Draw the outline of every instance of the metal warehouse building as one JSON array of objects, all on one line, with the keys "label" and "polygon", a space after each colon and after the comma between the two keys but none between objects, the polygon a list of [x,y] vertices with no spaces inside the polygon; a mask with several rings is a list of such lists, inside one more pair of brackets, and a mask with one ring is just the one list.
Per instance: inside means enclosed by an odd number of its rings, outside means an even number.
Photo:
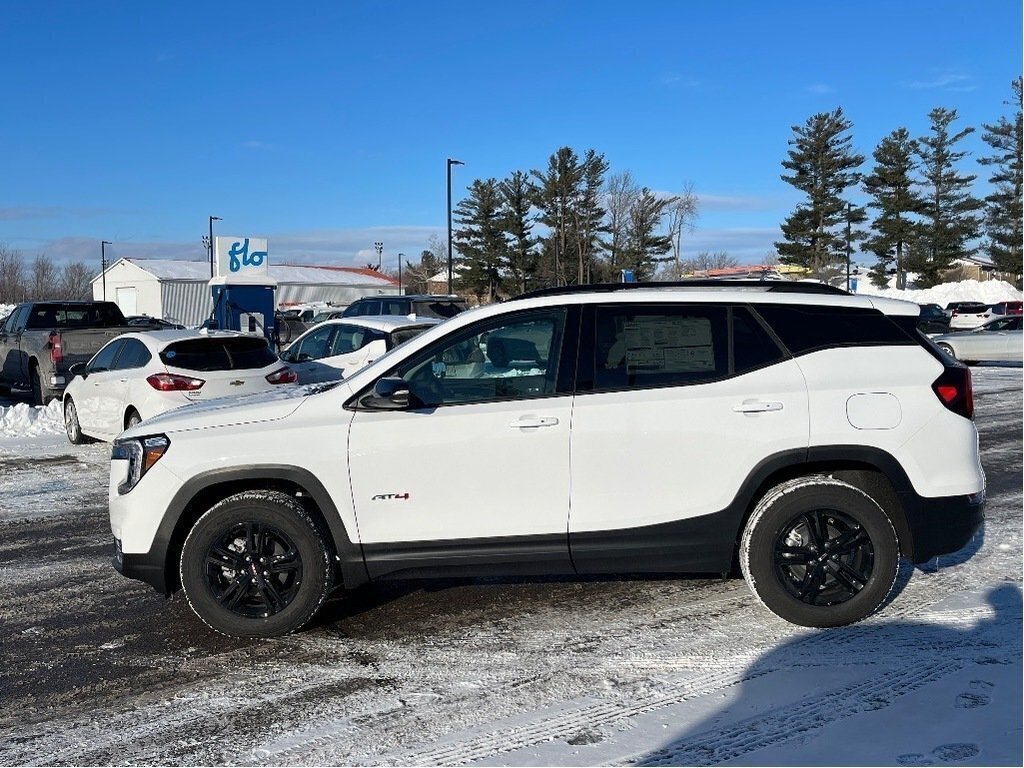
[{"label": "metal warehouse building", "polygon": [[[139,259],[122,258],[112,264],[105,272],[92,280],[93,299],[103,299],[105,282],[106,299],[116,302],[125,315],[147,315],[174,321],[189,326],[197,326],[210,316],[213,308],[210,287],[210,264],[204,261]],[[346,305],[363,296],[399,293],[399,284],[393,279],[369,269],[319,266],[269,265],[269,277],[277,283],[278,307],[303,303],[326,302],[336,305]]]}]

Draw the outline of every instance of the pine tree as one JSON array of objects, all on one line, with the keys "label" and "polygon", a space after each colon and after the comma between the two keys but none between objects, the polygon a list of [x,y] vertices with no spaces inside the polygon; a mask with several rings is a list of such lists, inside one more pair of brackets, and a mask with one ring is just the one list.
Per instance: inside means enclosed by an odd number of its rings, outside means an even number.
[{"label": "pine tree", "polygon": [[498,297],[498,291],[502,276],[507,267],[508,255],[503,226],[502,204],[497,180],[492,178],[485,181],[476,180],[468,188],[468,195],[460,201],[455,210],[455,217],[460,227],[452,238],[458,251],[460,267],[459,280],[460,286],[473,292],[479,301],[494,302]]},{"label": "pine tree", "polygon": [[534,191],[527,174],[521,171],[516,171],[499,184],[499,190],[502,206],[502,227],[508,242],[507,259],[510,282],[515,293],[525,292],[529,284],[531,288],[538,269],[539,257],[536,247],[536,238],[532,235],[533,221],[531,214],[531,203]]},{"label": "pine tree", "polygon": [[844,233],[846,218],[846,203],[843,198],[844,192],[861,179],[857,169],[864,161],[864,156],[852,152],[849,131],[853,124],[844,117],[841,107],[832,112],[815,114],[801,126],[793,126],[794,137],[789,141],[788,159],[781,164],[792,174],[782,176],[783,180],[791,184],[807,196],[807,201],[800,204],[781,226],[785,240],[775,244],[783,263],[801,266],[808,269],[813,276],[821,277],[846,260]]},{"label": "pine tree", "polygon": [[1012,84],[1015,100],[1007,103],[1016,109],[1015,121],[1011,122],[1004,115],[995,125],[983,124],[985,131],[982,138],[994,151],[993,155],[978,159],[981,164],[994,167],[989,180],[995,189],[986,197],[985,230],[988,240],[988,252],[997,270],[1015,275],[1019,286],[1022,273],[1022,221],[1024,214],[1022,203],[1022,170],[1024,166],[1022,140],[1022,80],[1019,76]]},{"label": "pine tree", "polygon": [[542,275],[550,284],[563,285],[573,282],[587,282],[592,275],[604,211],[600,203],[600,192],[608,165],[603,156],[591,149],[586,151],[583,162],[570,147],[562,147],[551,155],[545,172],[534,170],[531,174],[536,181],[534,202],[540,212],[539,220],[550,232],[542,241]]},{"label": "pine tree", "polygon": [[873,200],[867,204],[878,212],[871,226],[874,235],[865,242],[865,248],[875,254],[878,259],[871,272],[871,279],[879,288],[888,285],[888,274],[891,266],[895,267],[898,287],[906,288],[904,260],[908,245],[914,243],[919,235],[919,224],[914,217],[922,212],[922,202],[915,188],[912,175],[916,167],[917,143],[905,128],[901,127],[882,139],[873,152],[875,167],[871,174],[864,178],[863,187]]},{"label": "pine tree", "polygon": [[956,110],[939,107],[930,111],[931,133],[918,140],[918,151],[924,180],[922,236],[917,247],[912,250],[907,260],[908,271],[917,271],[919,287],[929,287],[941,281],[943,272],[950,269],[954,260],[972,256],[976,250],[969,243],[978,237],[980,224],[978,214],[982,203],[970,194],[970,188],[977,176],[960,174],[956,166],[969,153],[955,150],[956,144],[975,130],[970,126],[950,136],[950,126],[957,118]]},{"label": "pine tree", "polygon": [[664,255],[672,249],[671,235],[658,233],[667,208],[677,199],[673,197],[657,197],[648,187],[643,187],[628,214],[628,225],[624,261],[633,271],[636,281],[647,281],[654,277],[659,263],[665,260]]}]

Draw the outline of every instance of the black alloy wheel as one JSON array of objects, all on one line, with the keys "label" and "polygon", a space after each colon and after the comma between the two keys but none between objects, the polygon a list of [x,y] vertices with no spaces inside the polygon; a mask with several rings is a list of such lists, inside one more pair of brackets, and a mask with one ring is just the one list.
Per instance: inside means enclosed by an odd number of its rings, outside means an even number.
[{"label": "black alloy wheel", "polygon": [[206,555],[206,574],[207,586],[217,602],[230,612],[246,618],[266,618],[280,612],[293,602],[302,584],[303,564],[295,544],[289,536],[274,526],[255,521],[239,522],[227,530],[209,546]]},{"label": "black alloy wheel", "polygon": [[252,490],[238,493],[219,502],[202,515],[188,534],[181,553],[180,570],[181,584],[191,608],[211,628],[234,637],[274,637],[298,630],[313,618],[334,584],[333,551],[321,520],[313,516],[296,497],[279,491]]},{"label": "black alloy wheel", "polygon": [[815,475],[790,479],[767,491],[755,507],[742,533],[739,555],[740,566],[751,589],[764,606],[783,619],[802,626],[832,627],[855,623],[879,609],[893,588],[900,559],[900,548],[895,529],[886,511],[865,491],[833,476]]},{"label": "black alloy wheel", "polygon": [[774,550],[776,576],[790,595],[807,604],[817,606],[831,606],[845,602],[856,596],[870,580],[874,567],[874,546],[869,535],[855,519],[839,511],[830,509],[816,509],[796,516],[776,539]]}]

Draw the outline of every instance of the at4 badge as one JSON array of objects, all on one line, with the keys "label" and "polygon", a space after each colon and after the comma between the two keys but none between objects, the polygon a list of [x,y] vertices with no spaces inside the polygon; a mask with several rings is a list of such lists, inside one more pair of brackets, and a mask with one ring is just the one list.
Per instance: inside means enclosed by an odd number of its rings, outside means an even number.
[{"label": "at4 badge", "polygon": [[372,497],[372,501],[391,500],[409,500],[410,496],[409,492],[399,493],[378,494]]}]

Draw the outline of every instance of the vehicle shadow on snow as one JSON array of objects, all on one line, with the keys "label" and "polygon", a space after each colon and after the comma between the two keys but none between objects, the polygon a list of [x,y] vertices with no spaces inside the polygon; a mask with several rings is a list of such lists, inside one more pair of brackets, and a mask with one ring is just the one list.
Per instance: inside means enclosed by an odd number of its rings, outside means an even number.
[{"label": "vehicle shadow on snow", "polygon": [[953,593],[934,606],[929,621],[871,621],[841,628],[813,631],[772,650],[744,670],[740,677],[740,688],[727,704],[663,745],[627,764],[643,766],[737,764],[778,765],[899,765],[917,766],[950,764],[1022,765],[1019,671],[1005,668],[1021,662],[1022,595],[1016,584],[995,587],[986,594]]}]

